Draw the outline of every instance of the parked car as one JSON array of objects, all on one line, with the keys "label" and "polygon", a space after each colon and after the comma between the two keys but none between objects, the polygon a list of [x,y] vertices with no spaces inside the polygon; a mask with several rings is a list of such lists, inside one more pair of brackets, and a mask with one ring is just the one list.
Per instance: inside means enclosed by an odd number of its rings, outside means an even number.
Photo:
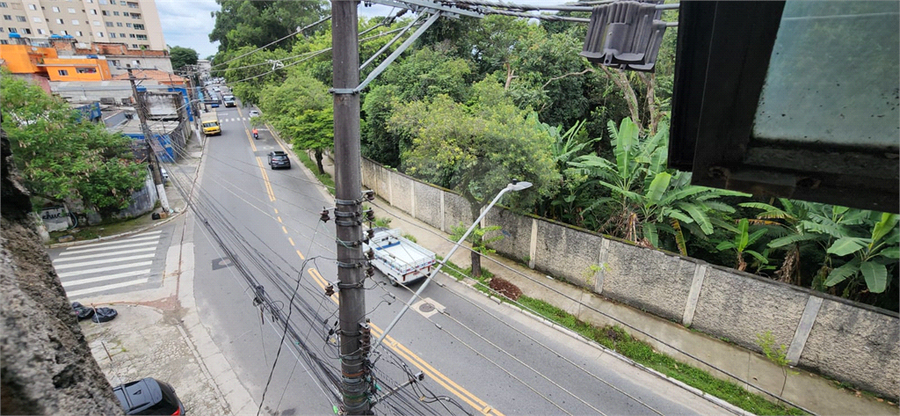
[{"label": "parked car", "polygon": [[152,378],[145,378],[114,387],[114,392],[126,414],[131,415],[185,415],[185,408],[169,384]]},{"label": "parked car", "polygon": [[260,116],[260,115],[259,111],[255,110],[250,110],[249,113],[249,117],[256,117]]},{"label": "parked car", "polygon": [[268,154],[268,162],[271,169],[282,168],[290,169],[291,167],[290,159],[286,153],[282,151],[273,151]]}]

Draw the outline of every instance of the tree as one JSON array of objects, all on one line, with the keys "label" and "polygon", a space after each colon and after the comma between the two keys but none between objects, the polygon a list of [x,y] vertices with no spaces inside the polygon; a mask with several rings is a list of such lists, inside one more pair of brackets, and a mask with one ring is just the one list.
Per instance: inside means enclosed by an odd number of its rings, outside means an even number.
[{"label": "tree", "polygon": [[829,287],[834,286],[846,280],[850,281],[843,291],[843,296],[847,297],[854,292],[860,276],[862,276],[868,291],[874,293],[883,293],[888,286],[889,280],[888,265],[895,266],[900,256],[900,234],[897,229],[898,221],[898,214],[881,213],[879,221],[873,225],[868,236],[860,237],[849,235],[843,236],[835,241],[828,249],[827,253],[840,257],[853,255],[853,257],[843,265],[832,270],[824,284]]},{"label": "tree", "polygon": [[170,57],[173,69],[177,70],[187,65],[196,65],[198,60],[198,54],[194,49],[176,46],[170,48]]},{"label": "tree", "polygon": [[[486,81],[474,85],[472,104],[466,105],[454,102],[448,95],[439,95],[431,99],[400,104],[388,123],[389,130],[395,134],[407,135],[412,146],[404,152],[402,170],[411,175],[460,192],[470,205],[472,218],[477,218],[482,207],[513,179],[526,180],[535,185],[527,191],[508,194],[506,201],[511,207],[528,210],[539,200],[555,193],[560,177],[550,152],[552,140],[539,125],[536,119],[526,117],[529,113],[518,109],[504,94],[502,84]],[[480,257],[477,252],[472,252],[473,274],[480,275]]]},{"label": "tree", "polygon": [[763,228],[757,230],[749,234],[749,220],[745,218],[738,221],[738,227],[730,230],[735,234],[733,240],[720,242],[715,248],[720,251],[729,250],[734,250],[737,258],[736,263],[736,268],[741,271],[746,271],[747,263],[744,258],[744,254],[749,254],[755,258],[759,263],[768,264],[768,259],[765,255],[753,250],[749,248],[767,232],[767,229]]},{"label": "tree", "polygon": [[570,163],[571,167],[590,177],[589,181],[607,189],[612,196],[598,199],[589,209],[597,210],[598,206],[606,205],[611,214],[602,230],[645,246],[660,247],[659,231],[666,232],[674,238],[675,246],[682,255],[688,255],[684,229],[702,238],[713,233],[713,220],[710,216],[734,212],[734,208],[715,199],[725,196],[750,196],[743,193],[699,186],[690,185],[690,174],[665,170],[668,129],[664,127],[651,137],[643,135],[636,124],[626,117],[617,129],[613,121],[608,122],[615,161],[611,161],[593,154],[585,155]]},{"label": "tree", "polygon": [[280,85],[270,85],[262,91],[260,105],[265,116],[282,135],[292,143],[295,150],[302,151],[313,150],[320,174],[325,174],[322,163],[323,151],[334,146],[333,102],[326,86],[310,76],[298,71],[293,73]]},{"label": "tree", "polygon": [[23,183],[33,194],[63,204],[70,200],[82,200],[86,207],[104,214],[115,212],[128,206],[132,192],[141,186],[147,176],[146,166],[135,162],[130,146],[132,140],[122,135],[107,131],[104,125],[91,123],[60,99],[48,95],[39,87],[13,77],[4,71],[0,76],[0,94],[2,98],[2,127],[8,134],[15,162],[21,174]]},{"label": "tree", "polygon": [[[320,0],[298,1],[262,1],[240,0],[216,0],[221,7],[220,11],[212,12],[211,17],[215,18],[215,25],[209,36],[210,42],[219,42],[219,52],[232,51],[246,46],[261,47],[268,45],[266,49],[273,50],[280,47],[289,50],[291,43],[297,41],[297,37],[285,39],[282,43],[270,44],[301,28],[309,25],[319,20],[327,14],[327,2]],[[314,31],[322,28],[310,28]]]}]

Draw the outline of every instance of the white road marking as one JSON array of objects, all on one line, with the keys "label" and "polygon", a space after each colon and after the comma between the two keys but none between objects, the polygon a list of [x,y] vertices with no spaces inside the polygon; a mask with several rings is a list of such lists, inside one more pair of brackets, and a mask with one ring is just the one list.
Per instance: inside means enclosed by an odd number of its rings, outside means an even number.
[{"label": "white road marking", "polygon": [[120,273],[103,276],[70,281],[62,282],[62,286],[65,288],[87,284],[128,277],[132,277],[150,273],[151,269],[140,270]]},{"label": "white road marking", "polygon": [[67,290],[67,297],[72,298],[79,296],[103,291],[125,287],[140,284],[147,283],[149,279],[145,278],[131,281],[107,285],[94,288],[88,289],[77,290],[69,292]]},{"label": "white road marking", "polygon": [[59,279],[65,278],[109,271],[127,269],[137,267],[141,267],[148,266],[152,265],[152,261],[147,261],[141,262],[98,268],[78,271],[67,272],[63,273],[58,273]]}]

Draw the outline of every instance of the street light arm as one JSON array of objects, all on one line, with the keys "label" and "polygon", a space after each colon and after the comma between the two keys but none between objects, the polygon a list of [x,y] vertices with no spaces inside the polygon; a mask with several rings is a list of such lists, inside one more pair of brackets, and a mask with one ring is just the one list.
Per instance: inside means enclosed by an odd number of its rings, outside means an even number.
[{"label": "street light arm", "polygon": [[382,334],[372,345],[371,350],[374,351],[381,343],[385,338],[391,329],[395,326],[412,304],[421,294],[430,282],[439,272],[465,240],[486,215],[490,209],[494,206],[505,193],[511,190],[520,190],[528,188],[532,185],[527,182],[516,182],[508,185],[498,193],[496,197],[492,200],[463,235],[455,244],[445,258],[440,262],[438,266],[425,280],[409,301],[406,302],[401,310],[389,325],[385,329]]}]

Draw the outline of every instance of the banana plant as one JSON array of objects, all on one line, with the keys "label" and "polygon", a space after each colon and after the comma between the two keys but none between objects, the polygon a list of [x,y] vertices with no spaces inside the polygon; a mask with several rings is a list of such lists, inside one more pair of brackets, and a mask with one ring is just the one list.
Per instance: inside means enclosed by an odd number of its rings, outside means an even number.
[{"label": "banana plant", "polygon": [[863,277],[868,291],[872,293],[883,293],[888,285],[888,273],[887,266],[896,264],[900,256],[900,233],[897,226],[898,222],[898,214],[881,213],[881,219],[872,227],[870,235],[866,237],[842,236],[836,240],[828,248],[827,253],[838,257],[853,256],[850,260],[830,272],[824,284],[829,288],[849,279],[850,283],[845,287],[843,295],[848,296],[858,282],[859,276]]},{"label": "banana plant", "polygon": [[754,257],[760,264],[768,264],[768,258],[762,253],[747,248],[751,246],[763,236],[768,230],[764,228],[759,229],[750,234],[749,231],[749,220],[746,218],[739,220],[737,228],[729,229],[735,234],[733,240],[720,242],[716,247],[717,251],[734,250],[737,259],[736,268],[741,271],[746,271],[747,263],[744,258],[744,254],[748,254]]}]

